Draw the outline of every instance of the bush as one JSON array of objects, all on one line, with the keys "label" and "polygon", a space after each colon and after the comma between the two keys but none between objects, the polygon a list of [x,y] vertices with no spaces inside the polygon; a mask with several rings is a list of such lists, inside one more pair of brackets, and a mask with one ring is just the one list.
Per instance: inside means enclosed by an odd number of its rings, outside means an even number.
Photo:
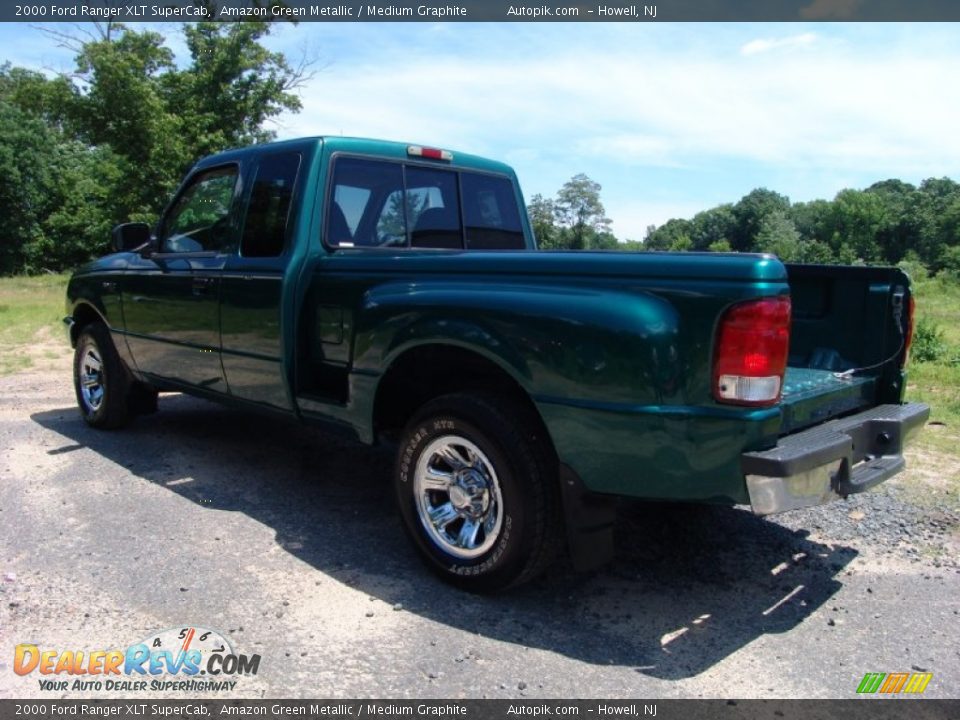
[{"label": "bush", "polygon": [[927,279],[929,276],[927,269],[915,254],[908,253],[908,257],[905,258],[898,263],[897,267],[904,271],[910,277],[912,281],[917,282]]},{"label": "bush", "polygon": [[911,358],[917,362],[935,362],[943,358],[947,350],[944,333],[936,324],[925,319],[920,319],[915,327],[911,349]]}]

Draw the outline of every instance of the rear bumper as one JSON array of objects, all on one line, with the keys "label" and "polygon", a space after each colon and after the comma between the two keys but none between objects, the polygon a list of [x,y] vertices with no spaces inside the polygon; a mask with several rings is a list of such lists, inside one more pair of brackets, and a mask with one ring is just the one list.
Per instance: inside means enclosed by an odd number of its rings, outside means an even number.
[{"label": "rear bumper", "polygon": [[900,405],[882,405],[858,414],[828,422],[805,431],[783,437],[774,448],[765,451],[743,453],[741,463],[753,512],[764,515],[823,504],[842,497],[867,490],[901,471],[906,466],[902,454],[903,447],[925,423],[929,416],[929,407],[917,402]]}]

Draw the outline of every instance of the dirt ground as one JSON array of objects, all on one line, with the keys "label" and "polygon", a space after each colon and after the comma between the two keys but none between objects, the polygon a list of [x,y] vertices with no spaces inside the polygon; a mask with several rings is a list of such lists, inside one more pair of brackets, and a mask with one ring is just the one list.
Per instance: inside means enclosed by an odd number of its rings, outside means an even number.
[{"label": "dirt ground", "polygon": [[260,669],[228,690],[150,692],[149,697],[304,697],[493,698],[852,697],[866,672],[932,672],[926,697],[957,697],[960,686],[960,590],[956,462],[945,456],[910,454],[908,472],[874,492],[820,508],[763,520],[740,508],[624,504],[618,524],[616,560],[600,572],[580,576],[560,567],[536,583],[497,597],[476,597],[448,588],[423,569],[403,535],[390,498],[390,453],[347,444],[298,425],[230,410],[180,395],[162,396],[160,413],[141,418],[124,431],[98,432],[87,428],[75,409],[68,352],[52,337],[28,371],[0,378],[0,697],[137,697],[131,690],[41,690],[37,673],[19,677],[14,671],[14,647],[22,642],[62,650],[123,648],[171,627],[215,628],[240,653],[261,655]]}]

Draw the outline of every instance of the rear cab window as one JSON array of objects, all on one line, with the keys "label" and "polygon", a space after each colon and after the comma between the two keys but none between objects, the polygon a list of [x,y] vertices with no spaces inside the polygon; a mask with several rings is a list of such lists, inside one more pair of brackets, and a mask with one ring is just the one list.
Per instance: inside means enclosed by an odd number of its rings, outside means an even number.
[{"label": "rear cab window", "polygon": [[481,172],[391,161],[339,156],[334,161],[324,234],[326,245],[333,247],[466,249],[489,250],[525,249],[526,245],[514,186],[510,178]]}]

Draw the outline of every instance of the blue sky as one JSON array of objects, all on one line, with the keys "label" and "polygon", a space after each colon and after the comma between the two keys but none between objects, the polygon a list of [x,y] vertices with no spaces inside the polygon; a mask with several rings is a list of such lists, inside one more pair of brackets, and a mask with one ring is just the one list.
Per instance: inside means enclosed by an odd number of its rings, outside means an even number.
[{"label": "blue sky", "polygon": [[[838,190],[896,177],[915,183],[928,176],[960,178],[960,24],[812,24],[447,23],[305,23],[279,26],[267,43],[296,59],[305,52],[317,60],[315,76],[303,91],[304,111],[281,118],[275,128],[281,137],[322,134],[373,136],[451,148],[506,160],[516,168],[526,195],[552,195],[574,174],[584,172],[603,186],[602,198],[620,238],[642,239],[646,226],[738,199],[755,187],[766,186],[799,201],[833,197]],[[47,71],[70,69],[72,56],[39,30],[20,24],[0,24],[0,59]],[[172,49],[183,49],[174,25],[152,26],[169,34]]]}]

